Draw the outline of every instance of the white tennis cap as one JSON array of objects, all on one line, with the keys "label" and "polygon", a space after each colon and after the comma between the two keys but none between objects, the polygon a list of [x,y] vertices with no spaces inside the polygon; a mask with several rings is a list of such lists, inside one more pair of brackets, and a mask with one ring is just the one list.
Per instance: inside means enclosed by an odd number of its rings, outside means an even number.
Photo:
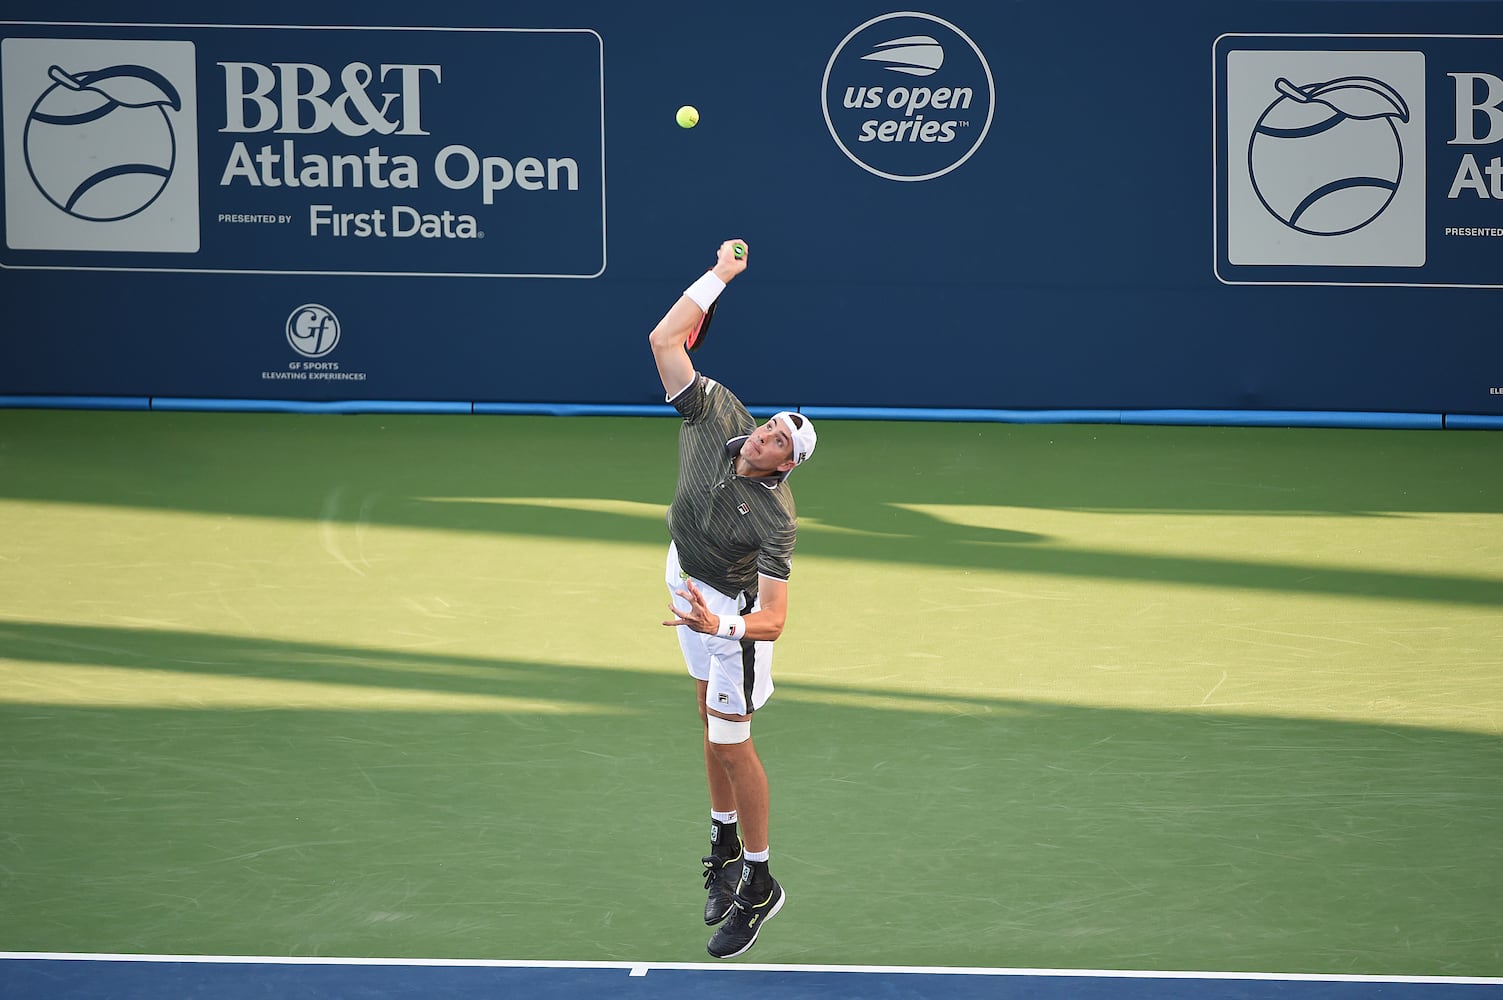
[{"label": "white tennis cap", "polygon": [[780,411],[773,416],[788,430],[793,444],[792,457],[796,465],[801,464],[814,454],[817,438],[813,424],[806,416],[790,411]]}]

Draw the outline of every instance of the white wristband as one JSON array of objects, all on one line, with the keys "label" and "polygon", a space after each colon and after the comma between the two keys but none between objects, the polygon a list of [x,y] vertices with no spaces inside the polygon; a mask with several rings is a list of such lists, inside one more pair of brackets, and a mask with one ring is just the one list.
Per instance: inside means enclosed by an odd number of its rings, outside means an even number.
[{"label": "white wristband", "polygon": [[737,640],[744,640],[746,628],[744,617],[735,614],[719,615],[719,626],[716,633],[719,637]]},{"label": "white wristband", "polygon": [[726,283],[712,271],[708,271],[684,291],[683,295],[690,298],[700,307],[701,311],[707,312],[711,306],[726,287]]}]

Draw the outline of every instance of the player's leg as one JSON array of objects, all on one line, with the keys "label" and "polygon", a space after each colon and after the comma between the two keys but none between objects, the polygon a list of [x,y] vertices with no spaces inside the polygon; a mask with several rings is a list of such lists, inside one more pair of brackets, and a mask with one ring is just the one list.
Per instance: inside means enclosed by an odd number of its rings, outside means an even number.
[{"label": "player's leg", "polygon": [[[716,783],[715,772],[719,771],[719,778],[729,792],[737,814],[741,838],[748,852],[764,859],[769,849],[768,831],[770,806],[769,786],[764,767],[749,736],[740,743],[716,743],[707,736],[707,770],[711,775],[712,796]],[[732,717],[728,721],[744,722],[749,726],[751,716]]]},{"label": "player's leg", "polygon": [[703,858],[707,896],[704,915],[706,924],[714,925],[723,920],[733,906],[735,890],[743,867],[742,843],[739,835],[737,802],[731,780],[709,741],[707,729],[708,712],[706,705],[707,681],[699,680],[697,684],[697,700],[704,738],[704,757],[711,809],[711,852]]},{"label": "player's leg", "polygon": [[751,738],[752,715],[726,716],[711,709],[708,722],[708,737],[715,757],[725,769],[735,795],[744,833],[745,857],[732,908],[706,946],[710,954],[719,958],[729,958],[744,953],[754,944],[764,924],[779,912],[786,898],[782,887],[770,872],[767,834],[769,794],[766,775]]},{"label": "player's leg", "polygon": [[[706,770],[711,786],[713,804],[716,787],[729,787],[731,806],[736,812],[742,842],[756,860],[766,861],[769,843],[768,834],[769,793],[767,776],[750,735],[752,713],[768,701],[773,689],[771,670],[774,643],[767,641],[742,641],[713,637],[702,637],[711,654],[709,676],[702,688],[701,713],[706,719]],[[754,605],[740,609],[744,614],[756,609]]]},{"label": "player's leg", "polygon": [[[731,785],[724,768],[713,751],[706,731],[704,738],[704,753],[711,808],[714,812],[727,813],[736,811],[736,804]],[[705,701],[708,683],[706,680],[697,680],[697,700],[702,729],[707,730],[708,711]]]},{"label": "player's leg", "polygon": [[771,695],[772,642],[716,640],[707,690],[707,737],[710,751],[731,784],[745,847],[745,860],[732,909],[708,943],[708,950],[714,957],[727,958],[742,954],[753,945],[764,923],[780,910],[785,899],[784,891],[769,869],[769,782],[751,735],[753,714]]},{"label": "player's leg", "polygon": [[[695,680],[698,710],[704,747],[703,754],[711,809],[710,852],[702,857],[706,894],[704,917],[706,924],[715,925],[723,920],[733,907],[735,892],[743,867],[743,857],[738,828],[734,790],[728,776],[711,749],[707,731],[708,680],[711,674],[714,657],[708,637],[680,627],[677,631],[687,670]],[[665,570],[665,581],[675,606],[687,611],[687,603],[675,593],[687,578],[677,559],[676,546],[670,545]],[[704,588],[708,599],[725,608],[723,614],[735,610],[734,602],[710,588]]]}]

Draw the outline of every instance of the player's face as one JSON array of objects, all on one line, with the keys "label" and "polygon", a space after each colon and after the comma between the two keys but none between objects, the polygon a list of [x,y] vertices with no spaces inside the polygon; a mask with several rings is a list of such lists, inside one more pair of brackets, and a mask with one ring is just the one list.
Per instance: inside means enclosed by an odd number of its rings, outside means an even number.
[{"label": "player's face", "polygon": [[785,426],[777,419],[770,419],[750,434],[741,449],[741,457],[754,469],[765,474],[777,471],[779,467],[791,460],[793,444]]}]

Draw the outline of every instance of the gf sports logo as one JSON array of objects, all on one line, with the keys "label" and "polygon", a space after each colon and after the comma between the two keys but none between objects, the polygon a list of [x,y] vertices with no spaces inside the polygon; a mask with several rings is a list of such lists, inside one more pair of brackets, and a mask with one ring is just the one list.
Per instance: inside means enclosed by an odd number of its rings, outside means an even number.
[{"label": "gf sports logo", "polygon": [[836,48],[826,66],[822,90],[823,113],[832,138],[847,157],[867,171],[893,181],[924,181],[950,173],[973,155],[985,139],[992,120],[995,103],[994,81],[988,62],[976,43],[955,25],[931,14],[899,11],[874,18],[853,29]]},{"label": "gf sports logo", "polygon": [[186,41],[125,41],[7,38],[0,45],[0,107],[3,113],[7,245],[14,249],[196,252],[199,248],[198,162],[194,44]]},{"label": "gf sports logo", "polygon": [[311,359],[321,358],[331,353],[339,343],[341,328],[337,316],[325,306],[313,302],[299,306],[290,314],[286,323],[286,334],[289,345],[301,356]]},{"label": "gf sports logo", "polygon": [[1228,51],[1224,68],[1227,100],[1225,171],[1227,260],[1234,265],[1421,267],[1426,261],[1425,55],[1415,51],[1297,51],[1257,49]]}]

